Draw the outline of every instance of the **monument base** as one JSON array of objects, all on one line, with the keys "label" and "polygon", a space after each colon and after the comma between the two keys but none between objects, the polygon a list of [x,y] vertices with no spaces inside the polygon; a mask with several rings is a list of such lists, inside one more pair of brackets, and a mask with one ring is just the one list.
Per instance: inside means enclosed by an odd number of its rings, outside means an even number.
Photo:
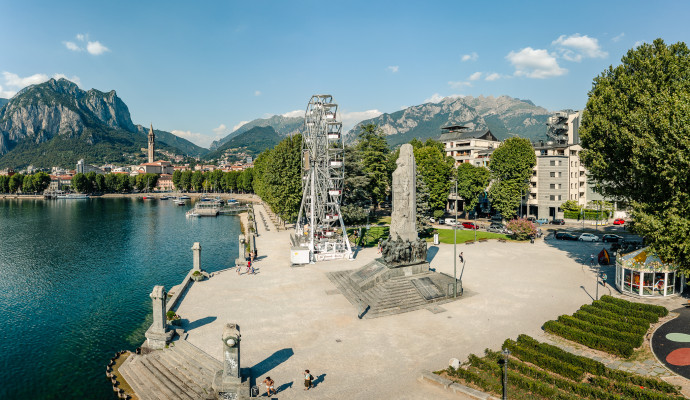
[{"label": "monument base", "polygon": [[219,370],[216,374],[213,380],[212,389],[218,399],[231,399],[236,400],[249,399],[250,397],[249,377],[236,378],[228,377],[223,378],[223,371]]},{"label": "monument base", "polygon": [[153,331],[150,327],[145,334],[147,347],[153,350],[157,350],[162,349],[170,342],[175,332],[174,330],[168,330],[165,332],[157,332]]},{"label": "monument base", "polygon": [[[377,259],[354,271],[338,271],[327,274],[329,278],[349,301],[358,308],[358,314],[363,318],[371,318],[408,312],[427,307],[433,303],[442,303],[457,299],[454,292],[456,285],[456,280],[448,275],[430,271],[428,262],[404,265],[388,265],[383,259]],[[461,282],[457,281],[458,297],[462,294]]]}]

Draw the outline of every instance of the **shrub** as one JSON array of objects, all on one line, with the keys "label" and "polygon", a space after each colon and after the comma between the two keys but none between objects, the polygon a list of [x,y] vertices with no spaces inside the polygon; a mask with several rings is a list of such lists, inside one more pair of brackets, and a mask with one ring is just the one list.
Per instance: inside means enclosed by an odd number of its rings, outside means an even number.
[{"label": "shrub", "polygon": [[643,319],[651,323],[656,323],[659,318],[658,314],[641,310],[635,310],[621,307],[612,303],[605,302],[600,300],[596,300],[591,304],[595,307],[599,308],[618,314],[622,316],[629,316],[637,318]]},{"label": "shrub", "polygon": [[524,218],[520,218],[518,219],[514,219],[509,221],[506,226],[509,230],[513,232],[513,238],[516,240],[527,240],[532,236],[536,236],[537,230],[534,224],[530,221]]},{"label": "shrub", "polygon": [[531,347],[542,353],[580,368],[584,371],[591,374],[600,375],[604,373],[607,369],[604,364],[590,358],[573,354],[555,346],[545,343],[541,343],[529,336],[523,334],[518,336],[517,343],[524,347]]},{"label": "shrub", "polygon": [[596,316],[624,322],[640,326],[645,328],[645,330],[649,329],[650,324],[648,320],[627,315],[621,315],[614,312],[608,311],[604,309],[590,305],[584,304],[586,305],[581,306],[580,310]]},{"label": "shrub", "polygon": [[557,321],[565,325],[579,329],[585,332],[590,332],[600,336],[619,341],[630,342],[636,348],[642,345],[644,334],[640,334],[628,333],[624,331],[619,331],[580,320],[571,316],[566,315],[562,315],[558,317]]},{"label": "shrub", "polygon": [[662,306],[631,302],[623,299],[619,299],[608,295],[604,295],[599,299],[604,302],[613,304],[623,308],[634,310],[647,312],[656,314],[660,317],[664,317],[668,315],[668,309]]},{"label": "shrub", "polygon": [[639,386],[613,380],[609,380],[599,377],[591,377],[590,382],[594,385],[606,390],[620,393],[626,398],[650,400],[685,399],[681,396],[669,396],[668,394],[651,391],[650,390]]},{"label": "shrub", "polygon": [[531,363],[537,365],[542,368],[571,379],[576,380],[581,380],[585,372],[581,368],[547,355],[541,353],[531,348],[522,346],[512,340],[508,339],[504,342],[503,347],[508,349],[515,354],[515,356],[523,360]]},{"label": "shrub", "polygon": [[572,316],[580,320],[612,329],[621,332],[628,332],[643,335],[647,332],[649,324],[645,321],[644,322],[647,327],[610,319],[592,314],[589,313],[582,310],[578,310]]},{"label": "shrub", "polygon": [[609,353],[627,358],[632,355],[634,348],[631,343],[617,341],[609,338],[604,337],[562,324],[556,321],[547,321],[544,325],[544,330],[562,337],[579,343],[591,348],[604,351]]}]

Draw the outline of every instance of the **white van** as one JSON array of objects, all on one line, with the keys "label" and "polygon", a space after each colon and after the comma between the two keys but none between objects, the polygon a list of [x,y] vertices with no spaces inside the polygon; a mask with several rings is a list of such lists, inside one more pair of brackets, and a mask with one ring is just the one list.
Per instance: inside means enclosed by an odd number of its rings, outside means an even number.
[{"label": "white van", "polygon": [[453,218],[446,218],[445,220],[445,224],[450,225],[456,225],[456,220]]}]

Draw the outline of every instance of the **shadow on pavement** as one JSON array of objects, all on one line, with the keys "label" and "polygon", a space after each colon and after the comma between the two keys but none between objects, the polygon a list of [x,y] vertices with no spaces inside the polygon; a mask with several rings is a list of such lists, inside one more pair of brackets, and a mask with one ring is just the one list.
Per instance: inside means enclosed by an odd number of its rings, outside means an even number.
[{"label": "shadow on pavement", "polygon": [[426,261],[429,262],[433,261],[434,257],[437,255],[438,251],[439,251],[438,246],[432,246],[428,248],[427,252],[427,256]]},{"label": "shadow on pavement", "polygon": [[262,361],[252,367],[251,366],[252,377],[256,379],[265,374],[277,366],[281,364],[290,358],[294,353],[292,348],[285,348],[275,352],[271,355]]},{"label": "shadow on pavement", "polygon": [[202,318],[188,323],[185,328],[186,332],[213,322],[218,318],[214,316],[208,316],[203,318]]},{"label": "shadow on pavement", "polygon": [[320,374],[312,383],[312,384],[314,388],[316,387],[325,380],[325,378],[326,374]]}]

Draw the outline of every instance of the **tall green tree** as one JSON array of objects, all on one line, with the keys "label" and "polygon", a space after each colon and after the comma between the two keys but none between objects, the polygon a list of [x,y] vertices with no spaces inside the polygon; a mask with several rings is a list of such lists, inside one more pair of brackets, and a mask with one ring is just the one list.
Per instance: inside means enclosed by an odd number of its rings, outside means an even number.
[{"label": "tall green tree", "polygon": [[685,43],[666,45],[663,40],[657,39],[651,44],[644,44],[628,51],[617,67],[611,66],[595,79],[583,114],[580,135],[583,148],[581,159],[602,194],[608,197],[631,202],[634,220],[632,230],[646,237],[647,241],[663,260],[674,263],[690,274],[690,159],[688,153],[690,146],[690,51]]},{"label": "tall green tree", "polygon": [[71,181],[71,185],[73,189],[80,193],[87,193],[87,192],[89,185],[88,180],[85,174],[81,173],[77,173],[72,177]]},{"label": "tall green tree", "polygon": [[440,143],[433,140],[428,140],[425,144],[416,148],[414,153],[418,176],[420,176],[424,182],[428,193],[428,205],[430,213],[436,210],[444,210],[447,202],[451,184],[451,178],[453,174],[453,165],[454,161],[452,157],[447,157],[441,147],[439,148]]},{"label": "tall green tree", "polygon": [[8,187],[10,193],[15,193],[22,188],[24,177],[22,174],[15,174],[10,177],[9,176]]},{"label": "tall green tree", "polygon": [[386,199],[387,193],[390,186],[390,174],[392,173],[388,159],[390,151],[383,131],[376,124],[368,124],[361,127],[361,131],[356,145],[356,149],[360,154],[362,164],[365,175],[369,181],[367,189],[372,203],[375,209],[378,204]]},{"label": "tall green tree", "polygon": [[361,158],[361,154],[352,146],[346,146],[344,150],[345,168],[345,175],[342,200],[341,211],[343,215],[344,222],[349,225],[364,223],[369,215],[372,204],[371,196],[368,192],[369,184],[369,179],[365,174]]},{"label": "tall green tree", "polygon": [[5,175],[0,175],[0,193],[8,193],[9,191],[9,177]]},{"label": "tall green tree", "polygon": [[202,171],[198,170],[193,173],[191,177],[191,186],[192,190],[197,191],[197,192],[202,191],[203,187],[204,180],[204,176]]},{"label": "tall green tree", "polygon": [[94,180],[94,184],[93,188],[100,193],[104,193],[108,192],[105,181],[105,175],[101,174],[97,174]]},{"label": "tall green tree", "polygon": [[33,176],[31,175],[26,175],[22,183],[22,193],[32,193],[36,191],[34,183]]},{"label": "tall green tree", "polygon": [[180,187],[180,182],[182,173],[183,172],[179,170],[175,170],[172,175],[172,181],[175,188],[179,189]]},{"label": "tall green tree", "polygon": [[533,147],[528,139],[516,137],[512,137],[504,141],[491,155],[490,170],[493,181],[488,194],[493,207],[500,212],[503,217],[510,218],[516,215],[523,193],[529,190],[529,180],[536,162],[536,158]]},{"label": "tall green tree", "polygon": [[46,190],[49,186],[51,181],[50,175],[44,172],[36,172],[32,177],[34,187],[37,192],[41,193]]},{"label": "tall green tree", "polygon": [[480,166],[475,166],[469,163],[463,163],[458,166],[456,172],[457,186],[458,194],[463,200],[465,210],[471,210],[475,208],[478,203],[480,195],[483,195],[490,182],[490,170]]}]

